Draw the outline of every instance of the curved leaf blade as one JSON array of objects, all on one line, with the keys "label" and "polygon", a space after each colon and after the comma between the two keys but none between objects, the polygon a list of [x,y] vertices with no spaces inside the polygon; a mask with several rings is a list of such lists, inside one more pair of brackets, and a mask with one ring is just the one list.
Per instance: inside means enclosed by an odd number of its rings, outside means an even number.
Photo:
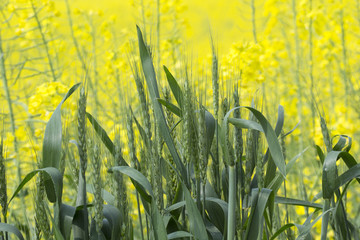
[{"label": "curved leaf blade", "polygon": [[[137,31],[139,47],[140,56],[143,70],[147,84],[151,99],[152,99],[153,107],[161,136],[162,136],[172,156],[176,166],[175,172],[181,176],[184,181],[187,181],[187,176],[185,167],[183,164],[177,151],[173,140],[170,134],[169,128],[167,125],[163,110],[160,104],[157,100],[160,97],[157,84],[156,76],[154,68],[151,57],[145,44],[143,38],[140,28],[137,25]],[[186,182],[187,186],[190,183]]]},{"label": "curved leaf blade", "polygon": [[59,169],[61,154],[62,131],[61,116],[61,108],[62,104],[66,101],[68,97],[70,97],[75,90],[79,87],[81,83],[79,83],[70,88],[70,89],[55,110],[52,115],[46,126],[43,143],[43,158],[42,167],[54,167]]},{"label": "curved leaf blade", "polygon": [[63,182],[62,175],[59,170],[53,167],[48,167],[46,168],[38,169],[31,172],[27,174],[16,189],[9,201],[8,204],[9,205],[13,199],[21,190],[37,173],[42,172],[44,173],[45,177],[45,182],[44,182],[47,195],[49,201],[53,203],[57,201],[61,202],[62,192]]},{"label": "curved leaf blade", "polygon": [[12,233],[16,235],[18,239],[23,240],[24,240],[24,238],[20,231],[14,226],[10,224],[4,223],[0,223],[0,232],[5,232]]}]

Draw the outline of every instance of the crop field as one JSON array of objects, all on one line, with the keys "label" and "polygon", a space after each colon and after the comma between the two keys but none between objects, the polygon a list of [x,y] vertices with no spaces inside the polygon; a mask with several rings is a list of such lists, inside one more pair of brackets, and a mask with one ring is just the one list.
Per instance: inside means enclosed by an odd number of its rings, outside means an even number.
[{"label": "crop field", "polygon": [[141,239],[241,240],[280,239],[330,239],[343,240],[360,238],[360,0],[230,0],[226,1],[176,0],[0,0],[0,169],[0,240],[19,239],[90,240]]}]

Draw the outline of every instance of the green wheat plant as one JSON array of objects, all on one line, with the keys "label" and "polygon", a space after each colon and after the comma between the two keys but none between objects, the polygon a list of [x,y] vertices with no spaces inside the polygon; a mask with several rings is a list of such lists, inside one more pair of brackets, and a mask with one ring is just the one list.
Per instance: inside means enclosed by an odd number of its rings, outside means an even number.
[{"label": "green wheat plant", "polygon": [[[360,163],[349,153],[353,140],[347,135],[331,136],[324,118],[319,116],[326,150],[325,154],[320,145],[315,147],[322,169],[322,190],[310,201],[299,198],[292,198],[285,196],[282,187],[291,180],[290,175],[297,161],[303,158],[308,148],[302,149],[288,160],[285,140],[290,137],[295,128],[287,132],[285,128],[285,108],[279,104],[275,124],[253,105],[242,106],[239,87],[235,85],[233,93],[220,97],[219,89],[218,60],[213,46],[212,66],[213,108],[208,108],[192,84],[190,69],[184,68],[182,76],[177,77],[164,65],[162,73],[159,66],[154,67],[152,55],[139,27],[137,27],[139,62],[132,57],[131,67],[140,101],[125,106],[127,113],[122,115],[127,139],[122,139],[118,134],[113,141],[96,118],[98,114],[96,109],[87,108],[87,101],[94,91],[86,92],[87,85],[79,83],[71,87],[50,117],[44,133],[42,155],[38,168],[25,176],[8,200],[2,144],[0,150],[0,203],[2,208],[1,239],[8,240],[12,236],[25,240],[22,232],[7,221],[6,213],[11,207],[12,201],[32,178],[37,176],[35,199],[36,203],[35,218],[36,239],[73,239],[78,240],[103,239],[184,239],[215,240],[292,239],[294,231],[298,239],[313,239],[312,227],[321,220],[321,239],[327,239],[329,228],[333,230],[337,239],[359,239],[359,230],[354,220],[348,216],[345,201],[348,186],[360,181]],[[79,87],[79,96],[76,124],[77,140],[70,140],[63,130],[61,107]],[[281,211],[294,206],[308,209],[305,222],[284,221],[286,215]],[[73,204],[65,203],[65,191],[75,191]],[[338,168],[337,161],[343,161],[348,168],[341,172]],[[131,209],[137,209],[138,221],[131,219]],[[159,91],[161,75],[166,85],[163,92]],[[123,154],[123,143],[127,143],[128,155]],[[128,189],[128,179],[134,187],[134,192]],[[69,143],[77,148],[74,153],[70,147]],[[93,200],[89,200],[88,194],[93,194]],[[133,193],[135,201],[129,201]],[[70,179],[72,184],[64,184]]]}]

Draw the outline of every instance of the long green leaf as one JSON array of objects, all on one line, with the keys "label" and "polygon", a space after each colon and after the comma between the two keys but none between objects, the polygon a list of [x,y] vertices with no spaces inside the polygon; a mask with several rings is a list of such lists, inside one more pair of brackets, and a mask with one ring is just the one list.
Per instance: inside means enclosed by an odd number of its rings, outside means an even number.
[{"label": "long green leaf", "polygon": [[155,237],[155,239],[164,239],[164,240],[168,239],[168,238],[162,215],[161,215],[157,205],[156,206],[156,201],[152,201],[151,204],[151,219]]},{"label": "long green leaf", "polygon": [[[139,45],[139,49],[142,66],[145,77],[150,95],[153,104],[153,108],[155,113],[156,121],[157,121],[160,133],[164,140],[173,158],[173,160],[176,166],[176,172],[180,173],[181,178],[187,181],[187,176],[185,167],[182,162],[179,156],[167,125],[165,117],[161,106],[157,99],[160,98],[157,84],[155,72],[149,52],[145,45],[140,28],[137,26],[137,32]],[[186,182],[186,185],[189,185],[191,183]]]},{"label": "long green leaf", "polygon": [[[252,112],[259,122],[262,128],[265,135],[272,158],[274,162],[278,168],[283,177],[286,178],[286,169],[284,157],[282,153],[280,145],[278,141],[276,133],[262,113],[255,109],[251,107],[244,107]],[[221,140],[224,150],[224,159],[229,159],[228,152],[226,149],[225,142],[225,135],[227,127],[228,120],[231,113],[235,110],[239,108],[244,108],[242,107],[237,107],[230,110],[225,116],[223,121],[221,130],[220,135]],[[248,128],[252,126],[248,124]],[[241,122],[245,124],[245,121]]]},{"label": "long green leaf", "polygon": [[257,196],[254,200],[256,199],[256,205],[252,207],[251,212],[246,231],[245,235],[245,239],[250,239],[248,240],[257,239],[260,232],[260,235],[262,233],[261,228],[262,230],[264,212],[266,207],[268,203],[268,201],[271,196],[271,194],[274,194],[272,190],[270,189],[263,188],[257,195],[254,190],[252,194],[256,194]]},{"label": "long green leaf", "polygon": [[93,126],[94,129],[100,137],[103,142],[110,152],[110,153],[114,155],[115,153],[115,146],[111,140],[108,136],[106,132],[97,121],[90,113],[86,112],[86,115],[90,122]]},{"label": "long green leaf", "polygon": [[176,100],[179,105],[180,109],[184,108],[183,107],[183,94],[180,87],[177,82],[176,80],[170,72],[166,66],[163,66],[168,82],[171,90]]},{"label": "long green leaf", "polygon": [[75,207],[64,204],[63,203],[60,207],[60,230],[62,234],[66,240],[70,239],[72,224],[76,209]]},{"label": "long green leaf", "polygon": [[14,226],[10,224],[4,223],[0,223],[0,232],[5,232],[12,233],[16,235],[18,239],[23,240],[24,240],[24,238],[20,231]]},{"label": "long green leaf", "polygon": [[216,121],[214,117],[210,112],[206,111],[205,112],[205,116],[206,134],[206,139],[207,153],[207,157],[210,153],[210,151],[212,143],[214,138],[216,126]]},{"label": "long green leaf", "polygon": [[38,169],[33,171],[27,174],[16,189],[9,201],[8,204],[9,205],[13,199],[21,190],[37,173],[42,172],[44,173],[45,180],[44,184],[48,199],[50,202],[54,203],[58,200],[59,204],[61,202],[62,192],[63,182],[62,175],[59,171],[59,170],[53,167],[46,167],[48,168]]},{"label": "long green leaf", "polygon": [[273,240],[277,238],[275,237],[277,237],[282,233],[289,228],[294,227],[292,226],[296,226],[292,223],[288,223],[290,224],[287,224],[283,226],[278,230],[271,236],[270,240]]},{"label": "long green leaf", "polygon": [[115,207],[110,205],[103,205],[103,213],[106,220],[110,223],[111,235],[111,240],[114,240],[121,239],[121,229],[118,227],[123,223],[124,219],[123,219],[121,214],[119,210]]},{"label": "long green leaf", "polygon": [[180,108],[169,102],[163,99],[157,99],[159,103],[163,105],[165,107],[170,111],[179,117],[182,117],[182,112]]},{"label": "long green leaf", "polygon": [[300,206],[309,207],[320,209],[324,208],[323,207],[323,205],[306,201],[302,200],[294,199],[285,197],[275,196],[275,203],[281,204],[292,205]]},{"label": "long green leaf", "polygon": [[284,113],[284,109],[282,105],[279,105],[278,110],[278,117],[277,122],[275,128],[275,132],[277,136],[279,136],[283,128],[284,122],[284,117],[285,119]]},{"label": "long green leaf", "polygon": [[43,168],[48,167],[54,167],[59,169],[60,160],[61,156],[62,131],[61,116],[61,107],[62,105],[80,85],[80,83],[73,85],[67,93],[55,110],[52,115],[46,126],[43,143],[43,159],[42,166]]},{"label": "long green leaf", "polygon": [[[347,152],[341,151],[332,151],[330,152],[329,152],[324,161],[323,169],[322,186],[323,198],[326,199],[330,199],[333,195],[334,191],[338,189],[339,185],[338,181],[336,161],[340,158],[342,158],[346,164],[350,169],[356,166],[357,164],[356,160]],[[348,181],[354,178],[351,174],[347,177],[352,177],[351,179],[348,179]],[[341,183],[345,185],[345,182]],[[342,177],[344,178],[346,175]],[[358,181],[360,183],[359,178]]]},{"label": "long green leaf", "polygon": [[249,129],[251,129],[256,130],[260,132],[264,132],[263,129],[260,124],[257,123],[257,122],[245,119],[231,118],[228,119],[229,123],[230,123],[240,128]]},{"label": "long green leaf", "polygon": [[337,178],[336,181],[334,190],[338,189],[343,185],[347,183],[349,181],[353,179],[357,179],[359,182],[360,174],[360,164],[357,164],[346,171]]},{"label": "long green leaf", "polygon": [[[270,182],[268,186],[265,187],[272,189],[275,193],[278,191],[282,184],[285,179],[284,178],[281,174],[277,174],[274,179]],[[290,160],[286,166],[286,171],[288,172],[291,170],[297,159],[306,152],[308,148],[302,151],[302,152],[298,154]]]},{"label": "long green leaf", "polygon": [[274,130],[269,123],[262,113],[255,109],[250,107],[245,107],[250,110],[257,119],[262,127],[267,141],[272,158],[274,162],[278,168],[283,177],[286,178],[286,169],[284,157],[276,134]]},{"label": "long green leaf", "polygon": [[171,233],[167,235],[167,238],[170,240],[175,239],[179,239],[179,238],[181,239],[186,237],[193,238],[193,235],[191,233],[183,231],[178,231]]},{"label": "long green leaf", "polygon": [[131,167],[125,166],[117,166],[109,169],[108,172],[111,172],[118,171],[126,175],[140,185],[135,185],[136,188],[142,197],[150,203],[154,195],[152,189],[151,185],[144,175],[135,169]]},{"label": "long green leaf", "polygon": [[185,183],[182,183],[183,187],[183,191],[185,196],[186,205],[186,209],[188,216],[190,228],[190,232],[193,234],[196,239],[201,240],[208,240],[208,238],[205,225],[204,224],[202,217],[194,201],[191,196],[189,191],[184,184]]}]

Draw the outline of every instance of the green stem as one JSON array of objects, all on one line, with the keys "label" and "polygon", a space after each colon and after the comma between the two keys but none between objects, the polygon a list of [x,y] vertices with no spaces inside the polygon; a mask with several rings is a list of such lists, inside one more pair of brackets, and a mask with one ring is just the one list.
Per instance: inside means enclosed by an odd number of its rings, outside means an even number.
[{"label": "green stem", "polygon": [[253,36],[255,43],[257,43],[257,39],[256,26],[256,21],[255,19],[256,15],[255,0],[251,0],[251,4],[252,16],[252,28]]},{"label": "green stem", "polygon": [[201,203],[201,198],[200,194],[201,190],[200,178],[196,179],[196,193],[197,205],[200,212],[202,208]]},{"label": "green stem", "polygon": [[70,6],[68,0],[64,1],[66,2],[67,12],[67,16],[69,23],[71,36],[79,59],[82,65],[84,71],[87,72],[87,69],[86,64],[83,57],[82,57],[79,45],[74,33],[73,28],[73,23],[71,15]]},{"label": "green stem", "polygon": [[140,229],[141,236],[142,238],[140,239],[144,240],[143,227],[142,223],[142,219],[140,207],[139,195],[137,191],[136,192],[136,197],[137,201],[138,213],[139,217]]},{"label": "green stem", "polygon": [[160,41],[160,8],[160,0],[157,0],[157,57],[157,70],[158,75],[157,76],[157,80],[160,81],[161,74],[160,67],[161,58]]},{"label": "green stem", "polygon": [[228,216],[228,220],[227,239],[230,240],[234,240],[235,234],[235,214],[236,194],[236,172],[235,165],[231,166],[229,166],[229,201]]},{"label": "green stem", "polygon": [[[14,140],[13,140],[16,157],[14,158],[14,162],[17,169],[17,173],[18,185],[19,183],[20,185],[22,172],[21,169],[20,161],[18,160],[19,156],[18,143],[17,138],[15,133],[16,129],[14,113],[13,109],[11,96],[8,84],[8,80],[6,72],[5,59],[5,54],[3,50],[2,44],[2,40],[1,31],[0,32],[0,77],[2,77],[4,90],[5,90],[6,100],[8,104],[10,118],[11,130]],[[24,216],[26,218],[26,222],[27,220],[26,206],[25,202],[24,197],[25,196],[21,195],[22,208]]]},{"label": "green stem", "polygon": [[95,103],[94,110],[94,116],[98,116],[97,115],[98,106],[101,106],[97,95],[97,88],[98,84],[97,83],[98,77],[97,64],[96,45],[96,30],[93,23],[93,19],[91,17],[90,19],[91,33],[92,39],[92,43],[93,71],[93,78],[94,84],[89,78],[89,86],[91,87],[93,94],[94,99],[96,104]]},{"label": "green stem", "polygon": [[42,27],[41,23],[38,16],[37,10],[35,7],[33,0],[31,2],[32,9],[34,13],[34,16],[38,26],[42,41],[44,45],[46,51],[48,62],[49,65],[51,70],[53,81],[56,82],[57,80],[56,76],[55,71],[52,60],[51,59],[49,50],[48,41],[47,41],[44,33]]},{"label": "green stem", "polygon": [[[328,212],[324,214],[322,218],[321,233],[321,240],[326,240],[327,238],[327,230],[329,218],[330,217],[329,212]],[[325,199],[325,202],[323,208],[323,213],[327,211],[330,207],[330,201],[329,199]]]},{"label": "green stem", "polygon": [[206,217],[205,212],[205,208],[206,196],[205,192],[206,182],[203,182],[202,185],[203,194],[203,198],[202,211],[203,219],[204,221]]}]

